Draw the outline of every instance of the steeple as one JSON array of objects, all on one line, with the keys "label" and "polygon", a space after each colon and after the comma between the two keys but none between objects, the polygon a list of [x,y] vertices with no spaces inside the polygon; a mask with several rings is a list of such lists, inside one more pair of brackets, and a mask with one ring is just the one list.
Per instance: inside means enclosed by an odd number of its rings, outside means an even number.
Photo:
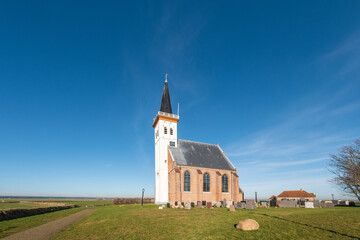
[{"label": "steeple", "polygon": [[160,109],[161,112],[164,112],[172,114],[172,110],[170,98],[167,79],[167,73],[165,76],[165,83],[163,91],[162,99]]}]

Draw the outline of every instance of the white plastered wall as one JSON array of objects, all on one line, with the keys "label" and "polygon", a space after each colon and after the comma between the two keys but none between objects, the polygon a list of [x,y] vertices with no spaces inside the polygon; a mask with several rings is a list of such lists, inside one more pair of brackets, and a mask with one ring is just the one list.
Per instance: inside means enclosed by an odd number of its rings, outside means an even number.
[{"label": "white plastered wall", "polygon": [[[154,130],[155,142],[155,204],[164,204],[168,202],[168,148],[171,140],[175,143],[175,147],[177,147],[177,123],[163,120],[159,120]],[[165,134],[164,130],[165,126],[167,129],[167,134]],[[170,134],[171,129],[173,129],[173,135]]]}]

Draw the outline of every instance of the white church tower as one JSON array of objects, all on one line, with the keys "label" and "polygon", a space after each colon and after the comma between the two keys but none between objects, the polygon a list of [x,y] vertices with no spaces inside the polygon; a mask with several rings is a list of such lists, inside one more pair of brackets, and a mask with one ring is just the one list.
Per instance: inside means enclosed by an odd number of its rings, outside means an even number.
[{"label": "white church tower", "polygon": [[172,113],[172,110],[166,74],[165,81],[161,103],[160,110],[157,114],[153,124],[155,140],[155,204],[164,204],[169,201],[168,196],[168,147],[177,147],[177,123],[179,120],[179,116]]}]

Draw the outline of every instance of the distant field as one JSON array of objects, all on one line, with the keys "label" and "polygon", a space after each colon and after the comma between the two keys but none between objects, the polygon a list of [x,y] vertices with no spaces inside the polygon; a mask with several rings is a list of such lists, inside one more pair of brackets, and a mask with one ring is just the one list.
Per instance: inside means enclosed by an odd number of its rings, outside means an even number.
[{"label": "distant field", "polygon": [[41,206],[34,204],[17,203],[0,203],[0,209],[8,209],[13,208],[22,209],[37,208]]},{"label": "distant field", "polygon": [[[72,204],[81,206],[92,205],[112,205],[114,201],[110,200],[106,200],[86,199],[78,199],[80,200],[74,199],[0,199],[5,201],[5,203],[7,202],[17,202],[21,201],[40,202],[52,202],[61,203]],[[41,205],[35,205],[38,207]],[[4,203],[0,203],[0,204],[4,204]]]},{"label": "distant field", "polygon": [[[248,210],[243,209],[230,212],[226,208],[208,209],[202,209],[194,208],[190,210],[170,209],[159,210],[156,205],[146,205],[142,208],[138,205],[127,205],[123,206],[100,207],[96,212],[58,234],[54,239],[171,239],[268,239],[360,239],[360,207],[346,207],[330,209],[279,208]],[[244,232],[233,227],[238,221],[247,218],[252,218],[259,222],[261,228],[257,231]]]}]

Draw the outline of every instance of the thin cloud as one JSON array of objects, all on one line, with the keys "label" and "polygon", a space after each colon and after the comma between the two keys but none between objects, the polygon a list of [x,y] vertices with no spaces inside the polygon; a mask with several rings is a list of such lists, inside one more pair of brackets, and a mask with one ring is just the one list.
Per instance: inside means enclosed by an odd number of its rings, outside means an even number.
[{"label": "thin cloud", "polygon": [[308,159],[296,161],[277,162],[266,163],[265,166],[274,167],[292,166],[297,165],[302,165],[311,163],[320,162],[327,160],[328,160],[328,157],[324,157],[320,158]]},{"label": "thin cloud", "polygon": [[344,41],[336,48],[329,52],[325,54],[320,58],[320,62],[327,64],[333,63],[340,59],[342,63],[338,63],[340,66],[340,74],[346,74],[354,71],[359,69],[360,65],[360,30]]}]

